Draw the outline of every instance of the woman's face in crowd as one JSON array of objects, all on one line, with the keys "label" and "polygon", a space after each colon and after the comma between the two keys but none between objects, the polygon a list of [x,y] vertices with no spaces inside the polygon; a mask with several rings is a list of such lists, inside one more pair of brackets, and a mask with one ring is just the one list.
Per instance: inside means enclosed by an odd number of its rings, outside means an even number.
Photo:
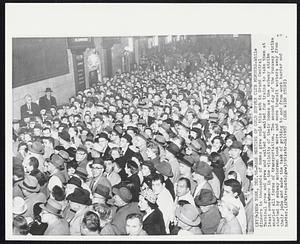
[{"label": "woman's face in crowd", "polygon": [[141,211],[144,211],[148,209],[149,207],[148,203],[144,197],[140,195],[139,198],[139,200],[138,205]]}]

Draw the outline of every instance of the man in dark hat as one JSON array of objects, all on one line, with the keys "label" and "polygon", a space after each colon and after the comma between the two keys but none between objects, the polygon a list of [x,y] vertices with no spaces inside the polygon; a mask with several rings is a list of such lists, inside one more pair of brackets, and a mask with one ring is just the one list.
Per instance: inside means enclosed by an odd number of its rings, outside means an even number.
[{"label": "man in dark hat", "polygon": [[213,192],[207,189],[202,189],[200,192],[199,196],[195,199],[196,206],[200,207],[201,212],[200,216],[201,220],[201,229],[204,235],[205,234],[215,234],[217,230],[219,223],[221,219],[221,216],[217,206],[217,198],[215,197]]},{"label": "man in dark hat", "polygon": [[109,153],[111,149],[110,148],[108,145],[109,138],[107,133],[103,132],[102,132],[96,136],[95,141],[93,147],[94,149],[100,153],[100,158],[103,160],[109,157]]},{"label": "man in dark hat", "polygon": [[135,152],[130,149],[129,147],[132,143],[132,138],[129,134],[125,134],[121,137],[120,141],[121,155],[119,162],[123,165],[119,165],[123,168],[125,167],[126,162],[130,161],[131,160],[133,155],[135,155]]},{"label": "man in dark hat", "polygon": [[165,157],[167,161],[171,165],[173,174],[172,180],[173,184],[177,182],[180,176],[179,165],[179,163],[176,157],[177,157],[180,151],[180,149],[175,143],[171,142],[169,142],[166,148],[165,153]]},{"label": "man in dark hat", "polygon": [[113,193],[113,197],[114,205],[118,208],[115,215],[113,217],[111,224],[113,228],[115,233],[118,235],[125,235],[126,233],[126,219],[127,215],[134,213],[140,213],[140,210],[137,202],[132,202],[132,194],[129,189],[128,187],[119,185],[121,186],[115,186],[112,191]]},{"label": "man in dark hat", "polygon": [[47,87],[45,91],[45,95],[41,97],[40,97],[39,101],[39,105],[41,109],[46,109],[48,111],[50,110],[51,106],[55,106],[56,107],[57,105],[56,98],[50,94],[53,92],[51,88]]},{"label": "man in dark hat", "polygon": [[194,163],[193,158],[187,155],[180,155],[182,156],[178,157],[179,166],[180,178],[184,177],[190,180],[191,190],[190,188],[191,194],[193,194],[195,190],[197,185],[195,181],[193,180],[192,173],[192,168]]},{"label": "man in dark hat", "polygon": [[110,182],[104,175],[105,167],[104,162],[101,158],[97,158],[93,160],[92,164],[89,165],[89,166],[92,170],[92,177],[88,183],[92,193],[94,193],[96,189],[98,184],[99,184],[103,185],[107,187],[111,190],[111,186],[112,187]]},{"label": "man in dark hat", "polygon": [[90,195],[88,191],[84,189],[80,188],[76,188],[73,193],[67,196],[67,200],[69,200],[71,209],[76,213],[69,223],[70,227],[70,234],[73,235],[81,235],[80,228],[81,223],[85,213],[89,208],[89,207],[92,203],[92,200],[90,199]]},{"label": "man in dark hat", "polygon": [[241,156],[241,154],[243,146],[241,142],[239,141],[234,141],[231,146],[229,150],[229,154],[230,158],[226,165],[225,166],[225,180],[229,179],[228,178],[228,175],[230,171],[234,171],[238,174],[238,178],[241,179],[242,188],[245,189],[247,188],[247,184],[248,182],[246,177],[246,173],[247,169],[246,165],[242,159]]}]

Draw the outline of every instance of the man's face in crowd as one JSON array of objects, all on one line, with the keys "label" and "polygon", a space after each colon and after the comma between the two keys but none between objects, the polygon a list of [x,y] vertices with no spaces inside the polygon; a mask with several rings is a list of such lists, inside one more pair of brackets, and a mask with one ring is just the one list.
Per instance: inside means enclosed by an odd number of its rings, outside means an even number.
[{"label": "man's face in crowd", "polygon": [[93,177],[97,177],[101,175],[102,175],[103,171],[104,171],[104,169],[103,165],[99,164],[94,164],[91,166],[92,168],[91,167],[92,171],[92,175]]},{"label": "man's face in crowd", "polygon": [[163,189],[164,185],[162,184],[160,180],[154,180],[156,181],[152,181],[152,189],[155,195],[156,193],[156,195],[160,194],[160,193]]},{"label": "man's face in crowd", "polygon": [[104,150],[106,147],[108,143],[108,142],[105,138],[101,137],[100,137],[97,143],[99,146],[100,150]]},{"label": "man's face in crowd", "polygon": [[87,154],[83,151],[81,150],[77,150],[75,157],[76,161],[79,162],[85,159]]},{"label": "man's face in crowd", "polygon": [[107,173],[111,173],[113,171],[113,167],[114,165],[112,161],[113,160],[106,160],[104,161],[105,169],[106,174]]},{"label": "man's face in crowd", "polygon": [[229,151],[229,156],[234,159],[238,158],[239,157],[240,157],[241,150],[236,148],[231,148]]},{"label": "man's face in crowd", "polygon": [[119,207],[123,206],[124,202],[119,195],[115,194],[113,197],[114,203],[115,206]]},{"label": "man's face in crowd", "polygon": [[33,132],[34,134],[34,136],[41,136],[41,129],[39,128],[34,128]]},{"label": "man's face in crowd", "polygon": [[126,148],[129,144],[126,138],[122,137],[120,140],[120,147],[122,148]]},{"label": "man's face in crowd", "polygon": [[179,197],[186,195],[189,191],[189,190],[185,181],[184,180],[180,180],[179,182],[178,180],[176,191],[176,195]]},{"label": "man's face in crowd", "polygon": [[141,233],[142,227],[142,226],[139,219],[137,218],[131,218],[133,219],[128,219],[126,222],[126,231],[128,235],[139,235],[140,231]]},{"label": "man's face in crowd", "polygon": [[28,104],[32,102],[32,97],[29,95],[28,94],[25,98],[25,102]]},{"label": "man's face in crowd", "polygon": [[179,169],[180,175],[186,175],[191,173],[191,168],[186,165],[182,163],[179,163]]}]

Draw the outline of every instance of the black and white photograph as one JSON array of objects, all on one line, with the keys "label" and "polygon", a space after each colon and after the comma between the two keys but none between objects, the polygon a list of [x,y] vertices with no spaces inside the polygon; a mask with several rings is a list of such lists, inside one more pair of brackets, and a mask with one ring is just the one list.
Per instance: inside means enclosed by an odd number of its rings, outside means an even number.
[{"label": "black and white photograph", "polygon": [[[237,236],[241,239],[254,236],[257,229],[271,223],[270,216],[266,216],[265,224],[257,222],[258,214],[265,215],[255,203],[261,194],[254,191],[255,187],[264,186],[267,191],[273,177],[269,170],[269,180],[263,181],[267,173],[262,173],[260,165],[271,169],[280,156],[278,151],[269,157],[269,164],[264,161],[270,151],[260,153],[257,147],[263,143],[261,137],[270,136],[269,145],[286,145],[282,133],[287,130],[287,117],[283,111],[286,101],[278,94],[278,113],[276,108],[263,110],[275,96],[271,95],[277,88],[284,92],[286,73],[279,64],[283,59],[278,39],[270,39],[272,43],[262,43],[263,52],[260,60],[257,37],[253,48],[253,35],[249,32],[214,33],[158,32],[152,31],[147,34],[124,35],[116,30],[113,35],[86,34],[46,35],[23,35],[11,36],[11,88],[10,149],[10,168],[7,174],[10,181],[9,209],[11,238],[56,238],[71,237],[75,240],[103,240],[110,237],[127,236],[149,240],[156,236],[168,236],[173,239],[186,237],[195,240],[204,240],[221,236]],[[289,213],[283,209],[288,192],[278,188],[281,201],[273,220],[285,226]],[[273,129],[280,131],[280,138],[273,133],[269,123],[273,117],[272,112],[283,124],[274,124]],[[263,195],[277,206],[270,195]],[[266,103],[260,103],[261,99],[266,99]],[[267,70],[273,64],[271,73]],[[259,95],[264,90],[266,95]]]}]

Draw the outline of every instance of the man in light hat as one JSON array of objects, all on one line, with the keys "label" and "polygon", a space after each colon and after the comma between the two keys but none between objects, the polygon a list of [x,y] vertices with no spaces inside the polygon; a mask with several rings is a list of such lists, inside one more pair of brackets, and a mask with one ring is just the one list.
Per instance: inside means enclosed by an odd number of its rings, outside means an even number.
[{"label": "man in light hat", "polygon": [[24,199],[27,206],[27,210],[24,214],[24,217],[30,217],[34,220],[33,207],[37,202],[46,202],[46,198],[45,194],[40,192],[40,187],[38,183],[38,181],[35,177],[30,175],[26,175],[24,179],[19,186],[23,195],[23,199]]},{"label": "man in light hat", "polygon": [[201,235],[202,233],[201,229],[199,227],[200,222],[201,224],[201,219],[199,213],[199,212],[196,207],[191,204],[186,204],[178,207],[175,212],[175,215],[178,222],[178,226],[182,229],[178,232],[178,235]]},{"label": "man in light hat", "polygon": [[44,235],[58,235],[56,236],[63,235],[70,235],[70,231],[69,226],[66,220],[62,217],[61,212],[62,212],[62,208],[61,204],[53,199],[49,198],[47,202],[39,205],[42,210],[40,214],[41,216],[41,221],[48,224],[48,226],[45,232],[44,231]]},{"label": "man in light hat", "polygon": [[61,187],[67,182],[67,178],[65,173],[64,170],[65,168],[64,161],[59,155],[55,154],[53,154],[49,161],[48,160],[45,164],[45,168],[50,174],[50,176],[48,184],[48,189],[51,193],[53,187],[56,185],[60,187]]},{"label": "man in light hat", "polygon": [[46,109],[48,112],[52,106],[57,106],[56,98],[50,94],[53,92],[51,88],[47,87],[45,91],[45,95],[39,98],[39,105],[41,109]]}]

